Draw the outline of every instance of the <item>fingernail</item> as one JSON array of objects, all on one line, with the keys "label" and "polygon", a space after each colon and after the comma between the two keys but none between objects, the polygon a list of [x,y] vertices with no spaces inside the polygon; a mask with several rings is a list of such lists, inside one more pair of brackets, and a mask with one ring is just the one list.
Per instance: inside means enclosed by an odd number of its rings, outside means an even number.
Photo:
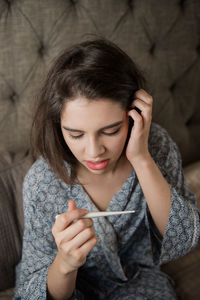
[{"label": "fingernail", "polygon": [[58,215],[56,215],[55,218],[56,219],[60,216]]}]

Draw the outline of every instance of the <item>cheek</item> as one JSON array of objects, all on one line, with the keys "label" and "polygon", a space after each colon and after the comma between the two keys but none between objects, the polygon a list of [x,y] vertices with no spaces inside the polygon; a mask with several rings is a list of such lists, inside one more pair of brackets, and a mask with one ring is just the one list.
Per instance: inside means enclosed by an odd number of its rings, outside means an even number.
[{"label": "cheek", "polygon": [[115,152],[120,153],[121,153],[124,148],[124,146],[126,142],[128,131],[128,129],[124,129],[122,133],[118,138],[113,144],[113,148]]},{"label": "cheek", "polygon": [[79,142],[71,140],[69,137],[63,134],[63,137],[67,146],[73,154],[75,157],[76,157],[79,152],[80,147],[77,147],[77,143]]}]

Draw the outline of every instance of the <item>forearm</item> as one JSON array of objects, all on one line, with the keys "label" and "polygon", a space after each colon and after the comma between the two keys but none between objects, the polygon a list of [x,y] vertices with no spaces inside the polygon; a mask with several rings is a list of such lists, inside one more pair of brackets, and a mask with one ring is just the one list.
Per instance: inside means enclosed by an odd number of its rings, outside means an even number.
[{"label": "forearm", "polygon": [[139,181],[141,186],[154,222],[162,235],[164,235],[165,230],[168,222],[168,218],[171,204],[171,199],[170,188],[167,182],[160,171],[156,164],[150,155],[144,159],[139,159],[135,161],[131,162],[137,175]]},{"label": "forearm", "polygon": [[62,265],[60,262],[59,255],[57,255],[55,259],[49,268],[47,277],[47,281],[48,299],[51,300],[65,300],[70,298],[75,288],[76,279],[77,275],[77,271],[75,271],[68,273],[64,270]]}]

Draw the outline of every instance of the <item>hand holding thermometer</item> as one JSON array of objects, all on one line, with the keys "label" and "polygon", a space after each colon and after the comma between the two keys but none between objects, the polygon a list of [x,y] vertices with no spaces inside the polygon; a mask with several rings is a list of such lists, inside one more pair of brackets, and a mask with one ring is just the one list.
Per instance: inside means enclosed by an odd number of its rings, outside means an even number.
[{"label": "hand holding thermometer", "polygon": [[104,217],[114,215],[124,214],[135,213],[135,210],[130,210],[132,211],[110,211],[106,212],[108,211],[98,212],[90,212],[88,213],[84,216],[81,218],[91,218]]}]

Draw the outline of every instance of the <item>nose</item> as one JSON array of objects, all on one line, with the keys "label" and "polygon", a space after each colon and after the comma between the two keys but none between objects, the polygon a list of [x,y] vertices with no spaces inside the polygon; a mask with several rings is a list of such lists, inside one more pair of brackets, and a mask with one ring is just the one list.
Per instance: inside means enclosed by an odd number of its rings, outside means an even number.
[{"label": "nose", "polygon": [[105,147],[100,140],[100,139],[93,137],[89,137],[87,141],[87,142],[85,150],[86,154],[89,159],[94,159],[100,157],[105,151]]}]

